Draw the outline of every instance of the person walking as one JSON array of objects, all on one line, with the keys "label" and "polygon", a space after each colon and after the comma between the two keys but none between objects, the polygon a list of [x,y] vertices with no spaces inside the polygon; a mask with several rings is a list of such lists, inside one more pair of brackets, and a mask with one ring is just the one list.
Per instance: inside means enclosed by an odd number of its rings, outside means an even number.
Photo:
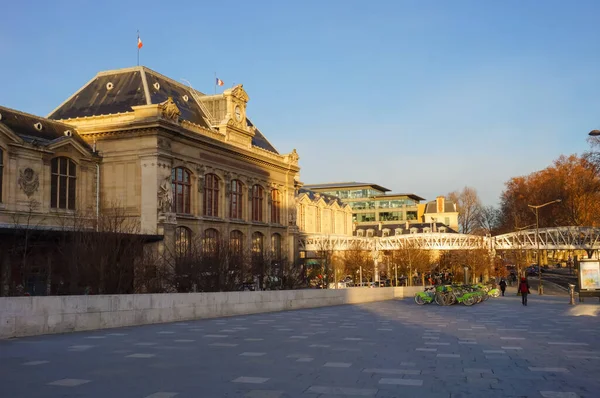
[{"label": "person walking", "polygon": [[507,285],[506,281],[503,279],[500,280],[499,284],[501,291],[501,295],[504,296],[505,296],[505,292]]},{"label": "person walking", "polygon": [[530,295],[530,286],[526,278],[522,277],[518,288],[518,292],[521,294],[522,300],[522,305],[527,306],[527,297],[529,293]]}]

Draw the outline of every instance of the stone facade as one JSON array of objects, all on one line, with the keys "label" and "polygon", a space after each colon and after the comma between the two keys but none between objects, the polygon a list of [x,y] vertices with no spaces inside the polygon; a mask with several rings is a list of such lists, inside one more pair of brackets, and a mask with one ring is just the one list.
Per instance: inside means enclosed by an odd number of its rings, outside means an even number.
[{"label": "stone facade", "polygon": [[219,94],[209,96],[142,66],[99,73],[45,118],[0,107],[0,224],[8,234],[16,219],[26,219],[37,226],[59,227],[68,216],[102,214],[119,207],[128,219],[137,221],[139,234],[163,236],[162,248],[173,248],[182,238],[187,240],[209,236],[227,240],[235,238],[247,250],[269,252],[293,262],[296,256],[297,234],[295,192],[298,186],[299,157],[295,150],[281,155],[245,114],[249,96],[240,84]]},{"label": "stone facade", "polygon": [[338,198],[321,194],[304,189],[300,189],[296,198],[297,208],[296,207],[297,225],[300,231],[305,234],[340,235],[352,236],[352,211],[351,207],[344,203]]},{"label": "stone facade", "polygon": [[77,210],[94,213],[96,205],[96,192],[95,181],[100,158],[94,154],[90,146],[83,141],[72,126],[10,109],[0,106],[0,226],[16,228],[46,227],[59,226],[65,223],[64,219]]}]

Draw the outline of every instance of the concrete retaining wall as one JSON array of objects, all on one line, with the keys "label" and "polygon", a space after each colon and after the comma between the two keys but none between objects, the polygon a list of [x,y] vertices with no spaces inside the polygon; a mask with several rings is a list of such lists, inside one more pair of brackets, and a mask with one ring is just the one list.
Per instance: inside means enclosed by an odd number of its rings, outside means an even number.
[{"label": "concrete retaining wall", "polygon": [[410,296],[423,288],[403,287],[395,288],[356,288],[333,290],[321,290],[317,289],[278,291],[204,293],[117,295],[65,296],[30,297],[0,297],[0,339],[14,337],[89,330],[178,321],[307,308],[388,300]]}]

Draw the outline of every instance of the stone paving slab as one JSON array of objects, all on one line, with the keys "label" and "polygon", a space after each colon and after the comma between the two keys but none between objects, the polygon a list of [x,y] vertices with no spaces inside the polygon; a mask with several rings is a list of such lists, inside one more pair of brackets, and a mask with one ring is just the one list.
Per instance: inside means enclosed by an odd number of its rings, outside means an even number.
[{"label": "stone paving slab", "polygon": [[598,303],[569,307],[565,298],[531,295],[527,308],[509,291],[508,295],[470,307],[417,306],[411,299],[217,319],[182,322],[70,334],[41,336],[0,341],[0,383],[3,397],[17,398],[56,397],[166,398],[205,397],[305,398],[316,397],[416,397],[420,398],[481,397],[523,397],[590,398],[599,396],[600,342],[596,336],[600,326]]}]

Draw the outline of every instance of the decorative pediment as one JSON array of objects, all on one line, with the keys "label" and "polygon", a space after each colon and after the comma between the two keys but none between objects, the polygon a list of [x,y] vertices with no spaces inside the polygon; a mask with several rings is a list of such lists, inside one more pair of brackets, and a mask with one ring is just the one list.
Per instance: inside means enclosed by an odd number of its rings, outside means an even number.
[{"label": "decorative pediment", "polygon": [[249,101],[249,97],[247,93],[243,88],[243,84],[239,84],[233,88],[231,92],[232,96],[246,103]]},{"label": "decorative pediment", "polygon": [[15,143],[19,143],[23,142],[23,140],[9,128],[6,126],[2,125],[1,121],[0,123],[0,136],[6,136],[10,143],[11,142]]},{"label": "decorative pediment", "polygon": [[88,149],[82,145],[73,138],[69,137],[69,138],[64,139],[54,143],[51,143],[47,148],[55,152],[61,151],[62,152],[72,152],[70,151],[78,152],[85,157],[91,157],[92,154],[89,149]]}]

